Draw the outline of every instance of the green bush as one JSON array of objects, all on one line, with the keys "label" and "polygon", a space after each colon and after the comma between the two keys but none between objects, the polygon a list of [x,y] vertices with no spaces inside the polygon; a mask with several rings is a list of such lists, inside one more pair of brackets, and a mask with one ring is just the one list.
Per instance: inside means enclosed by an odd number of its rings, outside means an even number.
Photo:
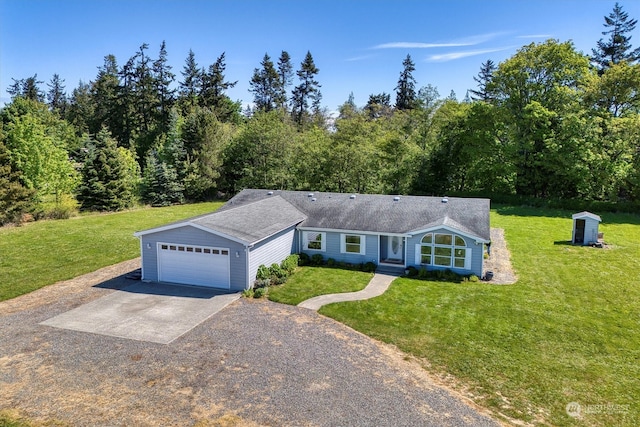
[{"label": "green bush", "polygon": [[286,270],[282,268],[279,264],[275,263],[273,263],[269,268],[269,276],[271,277],[275,276],[280,279],[285,278],[286,278],[288,274]]},{"label": "green bush", "polygon": [[269,277],[265,278],[267,279],[258,279],[254,281],[254,285],[253,288],[256,289],[270,286],[272,283],[272,279]]},{"label": "green bush", "polygon": [[320,254],[315,254],[311,256],[310,265],[316,266],[320,266],[324,264],[324,260],[322,255]]},{"label": "green bush", "polygon": [[473,274],[469,276],[468,280],[471,282],[479,282],[479,277],[474,274]]},{"label": "green bush", "polygon": [[253,297],[256,298],[261,298],[268,294],[268,287],[260,287],[262,288],[255,289],[253,293]]},{"label": "green bush", "polygon": [[254,289],[250,288],[251,289],[246,289],[242,291],[242,296],[246,298],[252,298],[254,295]]},{"label": "green bush", "polygon": [[332,258],[328,258],[326,264],[329,268],[330,266],[331,268],[336,267],[337,263],[335,259]]},{"label": "green bush", "polygon": [[417,275],[419,279],[424,280],[426,280],[430,278],[430,276],[429,272],[426,268],[422,267],[424,268],[420,268]]},{"label": "green bush", "polygon": [[419,270],[415,267],[413,266],[409,266],[407,269],[407,277],[417,277],[419,273]]},{"label": "green bush", "polygon": [[362,267],[362,271],[367,272],[374,273],[377,267],[375,263],[373,262],[366,262]]},{"label": "green bush", "polygon": [[258,280],[265,280],[269,278],[271,274],[270,270],[267,266],[263,265],[259,265],[256,276],[257,281]]},{"label": "green bush", "polygon": [[300,253],[299,256],[299,260],[298,265],[301,266],[309,265],[310,261],[309,255],[305,253]]},{"label": "green bush", "polygon": [[293,255],[290,255],[282,261],[281,265],[282,269],[286,271],[288,275],[292,274],[298,266],[300,257],[296,254],[291,254]]}]

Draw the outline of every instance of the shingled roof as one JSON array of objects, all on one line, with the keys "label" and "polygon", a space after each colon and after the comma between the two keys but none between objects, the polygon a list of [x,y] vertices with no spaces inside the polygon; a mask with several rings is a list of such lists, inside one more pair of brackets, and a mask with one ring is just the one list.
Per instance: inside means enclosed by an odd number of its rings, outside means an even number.
[{"label": "shingled roof", "polygon": [[[237,194],[217,212],[221,214],[227,211],[239,213],[248,208],[254,203],[271,199],[282,199],[291,205],[299,213],[304,214],[304,219],[297,223],[299,227],[399,234],[408,234],[438,227],[447,227],[484,241],[490,241],[489,199],[469,198],[447,198],[419,196],[403,196],[318,192],[288,191],[280,190],[246,189]],[[241,222],[245,220],[243,229],[248,230],[259,228],[264,224],[264,219],[243,214]],[[298,217],[283,211],[291,221]]]},{"label": "shingled roof", "polygon": [[237,194],[217,211],[160,227],[135,233],[136,236],[189,225],[223,235],[250,245],[293,226],[309,228],[395,234],[410,234],[437,228],[447,228],[455,230],[481,241],[490,241],[489,200],[476,198],[446,198],[419,196],[403,196],[317,192],[252,189],[246,189]]}]

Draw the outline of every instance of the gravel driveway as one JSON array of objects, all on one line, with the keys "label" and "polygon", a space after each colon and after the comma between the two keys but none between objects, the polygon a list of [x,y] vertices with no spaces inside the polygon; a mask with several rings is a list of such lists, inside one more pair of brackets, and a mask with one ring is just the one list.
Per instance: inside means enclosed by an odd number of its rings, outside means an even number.
[{"label": "gravel driveway", "polygon": [[68,425],[141,426],[197,425],[202,426],[422,426],[499,425],[452,393],[434,383],[423,369],[389,346],[377,342],[313,311],[264,301],[240,299],[168,345],[144,342],[49,327],[40,322],[132,283],[121,276],[105,281],[108,276],[135,268],[135,260],[81,278],[48,287],[23,297],[0,303],[0,409],[15,410],[32,419],[60,421]]}]

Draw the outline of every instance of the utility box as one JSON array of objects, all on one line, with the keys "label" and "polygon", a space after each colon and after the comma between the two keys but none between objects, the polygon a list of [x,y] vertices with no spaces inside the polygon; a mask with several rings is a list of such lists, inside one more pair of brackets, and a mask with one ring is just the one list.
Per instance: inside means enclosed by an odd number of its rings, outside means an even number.
[{"label": "utility box", "polygon": [[592,245],[599,242],[599,224],[602,220],[599,216],[589,212],[584,211],[584,212],[577,213],[572,215],[573,222],[572,243],[578,245]]}]

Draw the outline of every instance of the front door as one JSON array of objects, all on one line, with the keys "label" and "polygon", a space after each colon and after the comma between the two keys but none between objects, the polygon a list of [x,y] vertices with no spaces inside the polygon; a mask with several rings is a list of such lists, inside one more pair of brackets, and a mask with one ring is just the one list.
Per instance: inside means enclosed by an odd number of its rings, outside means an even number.
[{"label": "front door", "polygon": [[396,260],[401,261],[403,258],[403,238],[399,236],[389,236],[388,240],[387,257],[390,260]]}]

